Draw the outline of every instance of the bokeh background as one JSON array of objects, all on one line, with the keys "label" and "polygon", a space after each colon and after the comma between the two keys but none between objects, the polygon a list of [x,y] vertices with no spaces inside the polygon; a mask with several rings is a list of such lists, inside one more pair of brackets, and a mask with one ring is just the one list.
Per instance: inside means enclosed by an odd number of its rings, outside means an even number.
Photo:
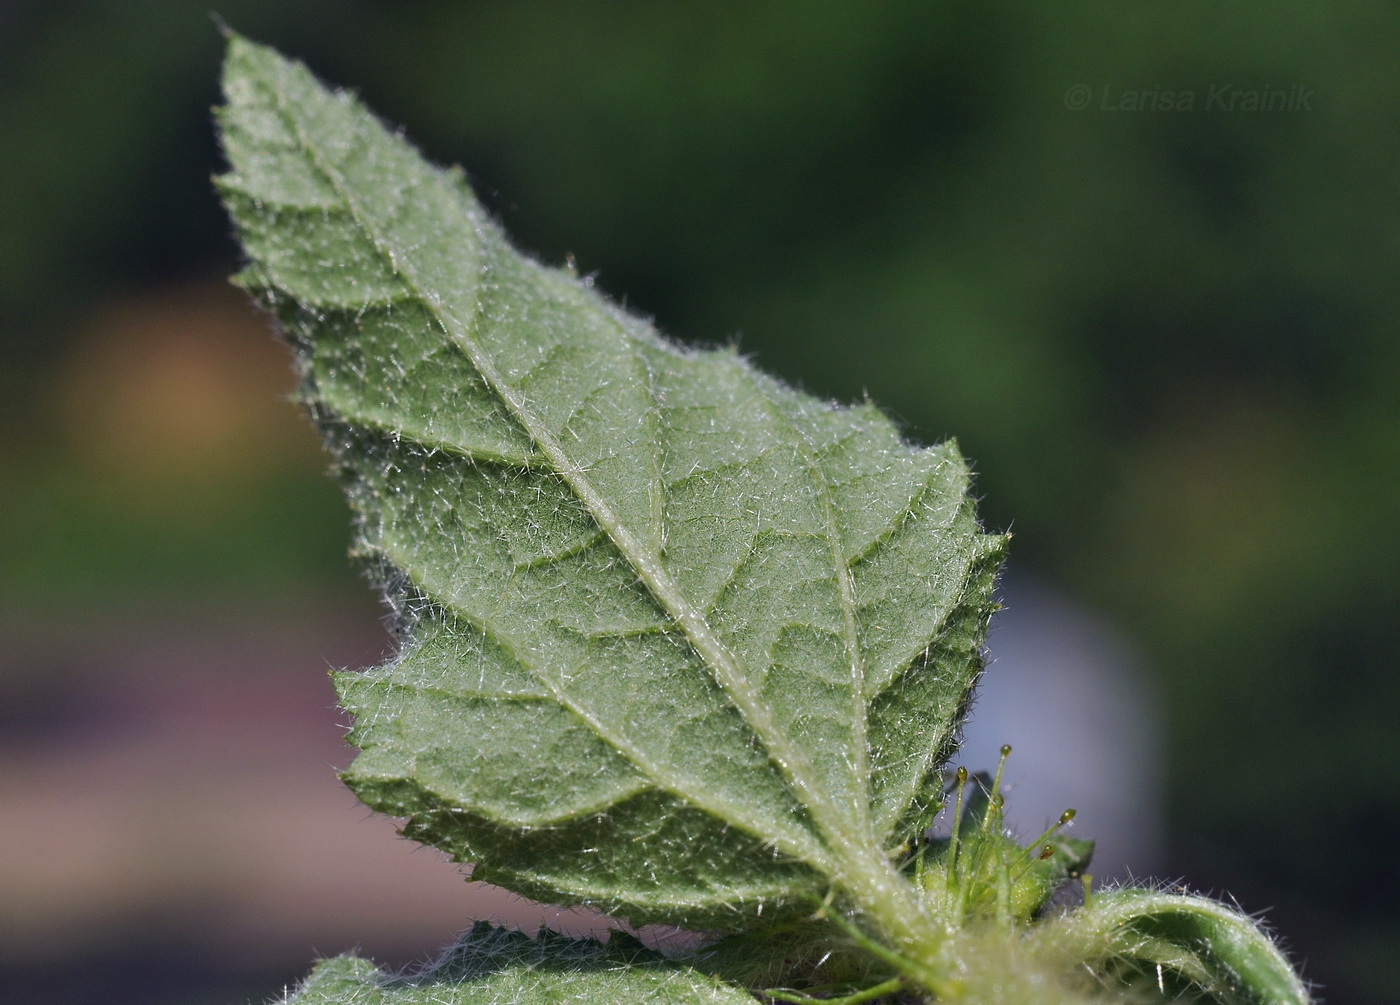
[{"label": "bokeh background", "polygon": [[[764,366],[825,397],[876,399],[925,442],[955,435],[976,466],[986,522],[1015,531],[1011,571],[1127,640],[1151,681],[1140,717],[1160,736],[1165,834],[1155,869],[1265,910],[1332,1003],[1400,1001],[1400,588],[1400,301],[1392,285],[1400,259],[1400,10],[1390,3],[908,3],[223,0],[217,11],[241,32],[302,57],[326,80],[350,84],[437,160],[459,162],[520,245],[553,262],[565,257],[681,339],[738,342]],[[210,121],[222,44],[204,2],[3,0],[0,10],[0,982],[10,1002],[235,1002],[260,1000],[304,972],[312,953],[362,949],[402,965],[443,943],[483,902],[433,853],[416,852],[337,787],[330,769],[347,761],[324,670],[375,661],[388,646],[375,602],[347,558],[346,512],[293,405],[285,354],[224,278],[238,258],[208,180],[220,165]],[[1086,697],[1077,720],[1059,725],[1066,743],[1113,728]]]}]

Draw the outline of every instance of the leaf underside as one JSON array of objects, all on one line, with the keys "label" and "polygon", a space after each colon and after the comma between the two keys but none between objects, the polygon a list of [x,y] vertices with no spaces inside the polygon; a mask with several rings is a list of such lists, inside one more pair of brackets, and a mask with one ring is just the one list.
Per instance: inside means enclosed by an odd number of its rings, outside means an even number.
[{"label": "leaf underside", "polygon": [[753,1005],[753,997],[682,964],[670,962],[635,945],[602,944],[543,932],[535,939],[481,922],[472,928],[432,969],[420,974],[396,977],[379,971],[369,961],[351,956],[322,961],[299,990],[284,1000],[289,1005],[505,1005],[526,1002],[547,1005],[570,1003],[645,1003],[649,1005]]},{"label": "leaf underside", "polygon": [[342,467],[359,528],[358,551],[380,572],[401,615],[402,653],[389,665],[335,677],[361,753],[344,778],[369,806],[406,819],[405,832],[476,865],[474,876],[550,903],[589,903],[644,921],[735,929],[841,887],[855,860],[887,859],[939,798],[943,765],[974,681],[1004,539],[980,532],[955,446],[912,447],[873,405],[837,408],[765,377],[734,351],[681,349],[571,275],[515,253],[455,170],[434,168],[348,95],[325,90],[303,66],[235,37],[226,64],[220,124],[231,170],[218,181],[250,260],[239,280],[275,311],[299,358],[303,394]]}]

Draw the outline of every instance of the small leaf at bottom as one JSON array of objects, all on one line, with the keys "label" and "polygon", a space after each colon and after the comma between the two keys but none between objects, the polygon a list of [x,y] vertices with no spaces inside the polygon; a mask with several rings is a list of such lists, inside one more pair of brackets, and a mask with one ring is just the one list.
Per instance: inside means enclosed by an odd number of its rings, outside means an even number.
[{"label": "small leaf at bottom", "polygon": [[750,994],[631,944],[612,946],[589,940],[577,940],[545,932],[536,939],[479,922],[437,965],[424,973],[397,976],[384,973],[363,958],[343,957],[323,961],[297,991],[285,1000],[288,1005],[510,1005],[545,1005],[621,1003],[644,1005],[755,1005]]}]

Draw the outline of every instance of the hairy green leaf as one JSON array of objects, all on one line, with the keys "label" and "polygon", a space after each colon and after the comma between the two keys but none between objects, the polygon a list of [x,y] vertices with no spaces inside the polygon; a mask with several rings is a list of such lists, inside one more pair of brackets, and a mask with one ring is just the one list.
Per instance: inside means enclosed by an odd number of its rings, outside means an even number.
[{"label": "hairy green leaf", "polygon": [[930,994],[939,1001],[1068,1003],[1119,999],[1146,989],[1213,1002],[1302,1005],[1308,994],[1279,951],[1248,918],[1212,901],[1139,890],[1113,891],[1059,914],[1050,899],[1087,861],[1092,845],[1050,830],[1024,849],[1004,831],[999,768],[989,787],[958,769],[957,816],[946,839],[923,834],[943,798],[941,774],[974,681],[1004,539],[980,532],[955,447],[915,448],[873,406],[836,407],[780,385],[733,352],[673,346],[570,272],[547,268],[512,250],[457,171],[434,168],[346,94],[327,91],[303,67],[235,36],[230,43],[220,121],[231,171],[218,181],[250,258],[240,280],[276,312],[297,353],[303,396],[336,456],[358,521],[357,550],[380,575],[399,614],[400,654],[386,666],[335,677],[361,753],[344,778],[369,806],[405,818],[404,831],[477,865],[474,875],[536,898],[730,933],[684,966],[620,936],[607,946],[545,934],[535,941],[480,924],[432,971],[393,978],[352,957],[322,963],[294,1002],[716,1002],[752,1000],[736,986],[795,1001],[866,1002]]},{"label": "hairy green leaf", "polygon": [[432,968],[419,974],[387,975],[362,958],[341,957],[321,962],[303,985],[286,999],[287,1005],[563,1005],[567,1003],[638,1003],[642,1005],[754,1005],[752,996],[682,964],[671,962],[621,936],[606,944],[541,932],[537,939],[479,922]]},{"label": "hairy green leaf", "polygon": [[403,652],[389,665],[335,679],[361,751],[345,780],[372,807],[406,818],[405,832],[477,865],[474,875],[548,902],[588,902],[635,918],[734,929],[835,891],[896,939],[911,938],[924,914],[890,859],[940,796],[942,766],[976,674],[1003,539],[979,531],[957,449],[911,447],[874,406],[836,407],[781,385],[732,352],[675,347],[568,272],[545,267],[513,251],[455,171],[434,168],[348,95],[325,90],[302,66],[236,37],[229,48],[220,121],[231,171],[218,181],[251,261],[240,279],[277,312],[300,357],[304,394],[341,463],[359,526],[359,550],[381,570],[402,615]]},{"label": "hairy green leaf", "polygon": [[1123,889],[1100,894],[1091,906],[1079,911],[1069,924],[1102,926],[1112,932],[1113,960],[1153,969],[1161,982],[1163,971],[1176,974],[1188,983],[1188,992],[1214,1002],[1273,1005],[1307,1005],[1311,996],[1283,953],[1253,919],[1212,899],[1185,894],[1169,894],[1146,889]]},{"label": "hairy green leaf", "polygon": [[1312,996],[1281,950],[1256,921],[1227,905],[1204,897],[1138,888],[1122,888],[1096,893],[1088,904],[1032,931],[1028,938],[1036,954],[1058,953],[1063,959],[1094,967],[1122,984],[1156,989],[1172,997],[1224,1005],[1308,1005]]}]

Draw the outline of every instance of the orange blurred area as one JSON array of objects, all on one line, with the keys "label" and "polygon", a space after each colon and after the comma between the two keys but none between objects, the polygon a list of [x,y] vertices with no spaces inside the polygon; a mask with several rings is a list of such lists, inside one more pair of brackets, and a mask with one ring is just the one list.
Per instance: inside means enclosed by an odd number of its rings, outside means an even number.
[{"label": "orange blurred area", "polygon": [[140,487],[141,495],[152,495],[149,482],[232,481],[266,477],[270,470],[321,464],[318,442],[293,401],[294,383],[290,351],[275,338],[271,321],[225,280],[218,279],[151,290],[103,304],[74,338],[57,372],[52,400],[55,421],[74,457],[96,477]]}]

